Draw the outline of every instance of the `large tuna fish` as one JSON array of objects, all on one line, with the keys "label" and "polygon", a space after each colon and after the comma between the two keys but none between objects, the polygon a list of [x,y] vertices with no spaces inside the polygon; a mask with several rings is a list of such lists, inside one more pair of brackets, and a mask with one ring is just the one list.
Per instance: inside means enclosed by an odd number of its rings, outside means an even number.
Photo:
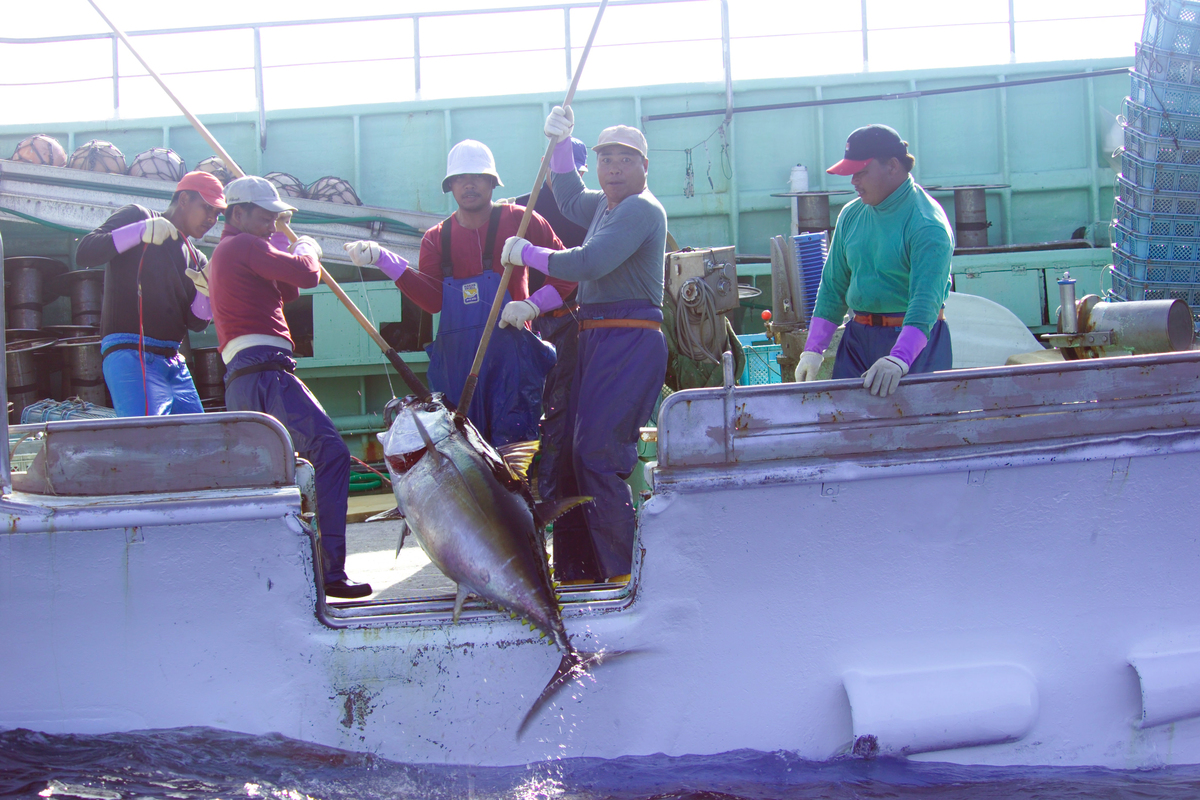
[{"label": "large tuna fish", "polygon": [[521,724],[522,731],[537,709],[563,685],[601,660],[601,654],[577,652],[568,639],[551,579],[542,533],[545,525],[570,508],[591,498],[571,498],[555,503],[535,504],[526,482],[526,472],[538,446],[536,442],[517,444],[498,450],[484,440],[469,421],[452,413],[439,393],[427,398],[411,397],[389,403],[384,419],[391,420],[389,430],[379,435],[397,503],[396,513],[416,538],[431,561],[458,586],[453,617],[456,623],[466,597],[471,593],[523,619],[555,644],[564,653],[558,669]]}]

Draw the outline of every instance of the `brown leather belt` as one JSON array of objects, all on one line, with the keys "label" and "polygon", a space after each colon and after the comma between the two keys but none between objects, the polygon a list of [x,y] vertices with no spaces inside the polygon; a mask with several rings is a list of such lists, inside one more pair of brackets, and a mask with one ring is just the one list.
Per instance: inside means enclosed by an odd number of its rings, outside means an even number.
[{"label": "brown leather belt", "polygon": [[573,305],[567,306],[565,305],[544,314],[542,315],[551,318],[559,318],[570,315],[578,310],[578,305]]},{"label": "brown leather belt", "polygon": [[[853,312],[853,321],[860,324],[877,327],[900,327],[904,325],[905,314],[880,314]],[[939,309],[938,318],[939,321],[944,320],[944,308]]]},{"label": "brown leather belt", "polygon": [[581,331],[596,328],[640,328],[661,331],[661,323],[650,320],[628,319],[585,319],[580,321],[579,326]]}]

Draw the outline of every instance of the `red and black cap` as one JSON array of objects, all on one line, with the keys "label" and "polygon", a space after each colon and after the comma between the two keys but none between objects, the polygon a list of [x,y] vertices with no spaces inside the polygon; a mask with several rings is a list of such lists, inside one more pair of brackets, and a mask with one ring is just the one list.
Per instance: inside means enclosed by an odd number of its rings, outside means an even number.
[{"label": "red and black cap", "polygon": [[873,159],[886,161],[894,157],[902,160],[908,153],[908,143],[902,140],[897,132],[889,126],[878,124],[873,124],[856,129],[851,133],[847,140],[843,159],[827,169],[827,173],[846,176],[852,175],[860,171]]}]

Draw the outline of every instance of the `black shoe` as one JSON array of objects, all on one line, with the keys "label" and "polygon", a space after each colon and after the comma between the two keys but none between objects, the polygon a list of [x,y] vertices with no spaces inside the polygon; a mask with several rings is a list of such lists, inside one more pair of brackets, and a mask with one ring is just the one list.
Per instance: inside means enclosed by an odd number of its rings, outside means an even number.
[{"label": "black shoe", "polygon": [[346,579],[332,582],[327,582],[324,586],[325,595],[329,597],[349,599],[355,599],[365,597],[372,593],[371,584],[356,582]]}]

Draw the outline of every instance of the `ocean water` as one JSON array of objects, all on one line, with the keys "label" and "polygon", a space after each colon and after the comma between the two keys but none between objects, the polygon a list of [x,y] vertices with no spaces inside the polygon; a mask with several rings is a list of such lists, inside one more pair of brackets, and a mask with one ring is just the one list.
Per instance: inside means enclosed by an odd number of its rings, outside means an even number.
[{"label": "ocean water", "polygon": [[307,744],[276,735],[251,736],[201,727],[95,736],[52,736],[25,730],[0,731],[0,797],[182,800],[260,798],[267,800],[438,800],[445,798],[536,800],[785,800],[816,798],[933,798],[937,800],[1021,798],[1200,798],[1200,766],[1122,772],[1088,768],[980,768],[887,759],[808,762],[784,752],[739,751],[711,756],[649,756],[614,759],[569,759],[503,768],[403,764],[374,756]]}]

